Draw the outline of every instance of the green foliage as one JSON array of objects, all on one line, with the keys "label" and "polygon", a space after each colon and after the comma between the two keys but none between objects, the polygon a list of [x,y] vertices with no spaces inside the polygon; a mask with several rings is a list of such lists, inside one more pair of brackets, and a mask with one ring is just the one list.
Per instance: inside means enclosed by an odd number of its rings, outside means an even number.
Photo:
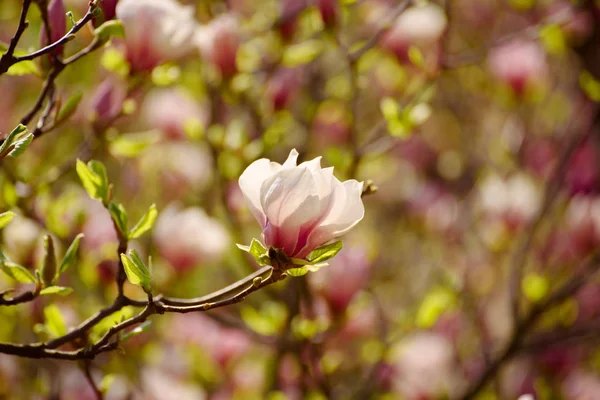
[{"label": "green foliage", "polygon": [[523,279],[521,287],[526,297],[533,302],[538,302],[544,299],[548,295],[550,288],[550,284],[547,277],[535,273],[531,273],[526,275]]},{"label": "green foliage", "polygon": [[56,276],[55,281],[62,274],[71,267],[75,260],[76,255],[78,250],[80,241],[84,236],[83,234],[78,234],[70,245],[61,261],[61,263]]},{"label": "green foliage", "polygon": [[429,328],[435,325],[441,315],[456,306],[456,297],[454,293],[448,289],[444,288],[436,288],[426,295],[418,310],[416,317],[416,325],[421,328]]},{"label": "green foliage", "polygon": [[33,74],[34,75],[40,76],[41,72],[36,62],[32,60],[25,60],[12,65],[5,74],[12,76],[20,76]]},{"label": "green foliage", "polygon": [[128,216],[126,211],[123,205],[118,203],[110,202],[108,205],[108,209],[113,220],[119,231],[120,236],[127,239],[128,233]]},{"label": "green foliage", "polygon": [[50,286],[54,283],[57,273],[57,262],[53,239],[51,235],[44,235],[44,256],[41,268],[40,273],[44,286]]},{"label": "green foliage", "polygon": [[14,212],[10,211],[6,211],[8,212],[1,213],[0,216],[0,229],[4,227],[12,220],[15,215]]},{"label": "green foliage", "polygon": [[12,262],[4,258],[4,255],[3,258],[0,258],[0,269],[8,276],[16,281],[20,283],[36,283],[36,278],[29,270],[22,266]]},{"label": "green foliage", "polygon": [[579,78],[579,83],[582,89],[585,93],[592,101],[596,102],[600,102],[600,81],[596,80],[590,72],[586,71],[582,71]]},{"label": "green foliage", "polygon": [[544,47],[549,54],[558,55],[564,54],[567,49],[567,44],[565,36],[559,24],[548,24],[541,27],[539,31],[541,41]]},{"label": "green foliage", "polygon": [[75,112],[83,96],[83,92],[79,91],[73,93],[61,107],[56,118],[57,121],[62,121],[66,120],[72,116]]},{"label": "green foliage", "polygon": [[317,264],[322,263],[330,259],[336,255],[343,247],[342,241],[336,241],[317,248],[310,253],[307,260],[310,264]]},{"label": "green foliage", "polygon": [[245,323],[256,332],[266,335],[274,335],[281,331],[285,323],[287,311],[284,305],[277,302],[269,301],[261,304],[260,309],[257,309],[249,305],[241,306],[240,314]]},{"label": "green foliage", "polygon": [[128,134],[122,134],[109,143],[109,150],[114,156],[121,157],[136,157],[147,148],[153,144],[157,143],[160,138],[160,133],[156,131],[147,131],[149,132],[144,132]]},{"label": "green foliage", "polygon": [[135,249],[129,250],[129,255],[122,254],[120,255],[128,280],[133,284],[142,287],[147,293],[151,290],[150,286],[152,278],[148,269]]},{"label": "green foliage", "polygon": [[24,125],[20,124],[13,129],[0,146],[0,159],[6,157],[14,148],[14,143],[18,136],[26,132],[28,130]]},{"label": "green foliage", "polygon": [[313,61],[323,52],[324,48],[323,42],[320,40],[314,39],[312,40],[308,40],[301,43],[289,46],[284,51],[282,58],[282,64],[287,67],[294,67],[307,64]]},{"label": "green foliage", "polygon": [[109,189],[108,179],[105,167],[101,162],[93,160],[86,164],[77,158],[76,166],[76,170],[84,188],[91,198],[99,200],[105,204],[109,201],[108,197]]},{"label": "green foliage", "polygon": [[141,218],[137,223],[129,232],[129,239],[135,239],[140,237],[152,228],[154,224],[158,214],[158,212],[155,204],[152,204],[149,209]]},{"label": "green foliage", "polygon": [[246,252],[250,253],[261,266],[270,265],[270,261],[267,248],[259,241],[255,239],[252,239],[250,246],[246,246],[239,244],[235,244],[238,248]]},{"label": "green foliage", "polygon": [[94,30],[94,34],[98,39],[101,43],[105,43],[113,37],[117,37],[124,38],[125,34],[124,28],[122,22],[119,20],[110,20],[105,22],[99,27]]},{"label": "green foliage", "polygon": [[146,331],[150,328],[151,322],[152,321],[145,321],[145,322],[141,324],[132,330],[128,332],[124,333],[120,335],[120,341],[124,341],[132,337],[140,334]]},{"label": "green foliage", "polygon": [[64,319],[60,310],[55,304],[50,304],[44,308],[45,326],[47,333],[52,337],[59,337],[65,335],[67,332],[67,328]]},{"label": "green foliage", "polygon": [[42,295],[46,295],[55,294],[63,296],[65,296],[72,293],[73,289],[69,287],[53,286],[48,286],[40,291],[39,294]]}]

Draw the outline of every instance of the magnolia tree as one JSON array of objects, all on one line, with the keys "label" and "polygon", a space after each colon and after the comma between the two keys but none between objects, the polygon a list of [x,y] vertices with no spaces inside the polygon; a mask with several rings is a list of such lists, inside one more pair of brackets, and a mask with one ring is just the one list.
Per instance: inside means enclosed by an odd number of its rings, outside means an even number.
[{"label": "magnolia tree", "polygon": [[600,5],[594,0],[290,0],[275,1],[77,0],[6,0],[0,3],[0,390],[1,399],[212,399],[595,400],[600,398],[600,286],[598,282],[600,224]]}]

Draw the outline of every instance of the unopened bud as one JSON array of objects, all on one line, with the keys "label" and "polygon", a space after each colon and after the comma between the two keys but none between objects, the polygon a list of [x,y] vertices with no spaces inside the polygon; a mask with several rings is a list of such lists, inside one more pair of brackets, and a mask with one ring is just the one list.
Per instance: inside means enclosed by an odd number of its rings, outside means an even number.
[{"label": "unopened bud", "polygon": [[44,257],[43,262],[41,268],[41,275],[44,286],[51,286],[55,278],[57,270],[57,263],[53,240],[50,235],[44,235]]}]

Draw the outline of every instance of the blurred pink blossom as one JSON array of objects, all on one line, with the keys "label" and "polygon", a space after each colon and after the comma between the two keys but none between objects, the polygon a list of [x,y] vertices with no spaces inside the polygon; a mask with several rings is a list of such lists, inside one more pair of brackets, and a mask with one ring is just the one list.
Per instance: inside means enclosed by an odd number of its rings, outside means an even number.
[{"label": "blurred pink blossom", "polygon": [[409,8],[398,17],[392,27],[385,35],[382,43],[383,47],[389,50],[397,56],[401,61],[410,61],[409,52],[411,47],[415,47],[421,52],[426,68],[431,71],[437,69],[440,55],[440,41],[444,34],[447,27],[447,18],[442,8],[435,4],[429,2],[424,5],[416,5]]},{"label": "blurred pink blossom", "polygon": [[545,53],[541,46],[537,43],[532,41],[514,40],[514,41],[492,48],[488,55],[488,65],[491,72],[494,76],[504,83],[510,86],[516,94],[520,95],[524,93],[526,89],[533,85],[543,83],[548,74],[548,67]]},{"label": "blurred pink blossom", "polygon": [[164,62],[177,59],[189,53],[193,48],[193,37],[197,27],[197,23],[194,19],[194,9],[190,6],[183,6],[175,0],[120,0],[116,7],[117,18],[121,20],[125,28],[126,37],[125,41],[127,58],[133,71],[147,71]]},{"label": "blurred pink blossom", "polygon": [[310,279],[312,284],[324,297],[334,313],[341,313],[345,311],[347,307],[358,292],[367,285],[371,267],[371,264],[367,257],[366,250],[362,247],[346,247],[340,251],[336,257],[330,263],[330,265],[321,270],[319,273],[311,274]]},{"label": "blurred pink blossom", "polygon": [[214,19],[208,24],[197,28],[195,35],[195,42],[204,58],[213,64],[219,71],[223,77],[230,77],[237,72],[236,58],[238,48],[240,44],[239,22],[233,15],[225,14]]},{"label": "blurred pink blossom", "polygon": [[188,93],[182,90],[171,88],[165,89],[157,89],[150,92],[145,98],[141,108],[141,118],[146,121],[149,126],[159,129],[168,137],[174,139],[182,139],[186,138],[185,129],[186,124],[191,122],[198,123],[204,128],[207,126],[209,117],[207,108],[202,105]]},{"label": "blurred pink blossom", "polygon": [[108,78],[99,85],[90,100],[89,104],[88,117],[92,122],[95,132],[100,133],[107,129],[121,113],[123,105],[127,95],[126,89],[123,83],[112,78]]},{"label": "blurred pink blossom", "polygon": [[394,390],[408,400],[432,400],[449,396],[453,393],[460,384],[462,377],[456,365],[456,355],[452,344],[443,336],[430,333],[418,333],[403,340],[392,349],[392,356],[395,361],[396,375],[393,382]]},{"label": "blurred pink blossom", "polygon": [[597,400],[600,393],[600,377],[596,374],[581,370],[577,370],[568,375],[561,385],[561,391],[565,399],[566,400]]},{"label": "blurred pink blossom", "polygon": [[201,263],[211,263],[220,261],[230,244],[230,238],[225,228],[215,219],[211,218],[200,208],[194,207],[183,209],[175,205],[171,205],[161,212],[155,226],[153,237],[160,254],[179,271],[184,271]]}]

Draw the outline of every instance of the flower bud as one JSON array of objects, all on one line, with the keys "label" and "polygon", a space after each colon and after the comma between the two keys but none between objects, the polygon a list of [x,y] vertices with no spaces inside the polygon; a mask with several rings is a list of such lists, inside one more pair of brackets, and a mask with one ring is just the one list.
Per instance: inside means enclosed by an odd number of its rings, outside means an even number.
[{"label": "flower bud", "polygon": [[264,158],[253,162],[242,174],[239,179],[239,185],[250,210],[261,226],[265,245],[281,249],[290,257],[305,258],[314,249],[346,233],[362,220],[364,213],[364,207],[361,198],[363,183],[352,179],[342,183],[333,174],[333,168],[320,168],[320,157],[296,166],[298,153],[294,148],[283,166]]},{"label": "flower bud", "polygon": [[126,89],[121,83],[111,79],[107,79],[99,85],[94,94],[90,102],[90,110],[88,114],[96,133],[100,133],[107,129],[121,113],[126,96]]},{"label": "flower bud", "polygon": [[116,16],[123,22],[126,37],[125,41],[127,58],[133,71],[147,71],[164,62],[182,57],[193,49],[193,37],[196,30],[197,24],[193,16],[193,7],[183,6],[174,0],[120,0],[116,7]]},{"label": "flower bud", "polygon": [[[62,0],[51,0],[48,4],[47,10],[50,33],[50,39],[48,39],[46,32],[46,28],[42,26],[41,33],[41,46],[43,47],[55,42],[62,38],[66,33],[66,11]],[[51,52],[51,54],[58,57],[62,57],[64,49],[63,45],[55,47]]]},{"label": "flower bud", "polygon": [[196,35],[196,43],[203,57],[213,64],[219,71],[223,77],[230,77],[237,72],[236,60],[237,52],[240,42],[238,30],[238,22],[233,16],[225,14],[214,19],[208,25],[198,28]]},{"label": "flower bud", "polygon": [[44,235],[44,255],[43,262],[41,267],[41,271],[42,281],[45,286],[51,286],[55,277],[57,270],[57,263],[53,240],[51,235]]},{"label": "flower bud", "polygon": [[218,262],[223,256],[230,244],[230,238],[224,227],[216,220],[207,216],[203,210],[196,207],[184,209],[171,205],[160,214],[154,229],[154,240],[161,255],[178,271],[186,271],[200,263]]},{"label": "flower bud", "polygon": [[267,84],[266,90],[271,101],[273,109],[277,111],[287,108],[299,88],[300,80],[299,71],[294,69],[280,69],[271,78]]},{"label": "flower bud", "polygon": [[331,27],[335,25],[337,21],[339,9],[338,8],[338,0],[317,0],[317,6],[319,10],[322,19],[326,27]]}]

